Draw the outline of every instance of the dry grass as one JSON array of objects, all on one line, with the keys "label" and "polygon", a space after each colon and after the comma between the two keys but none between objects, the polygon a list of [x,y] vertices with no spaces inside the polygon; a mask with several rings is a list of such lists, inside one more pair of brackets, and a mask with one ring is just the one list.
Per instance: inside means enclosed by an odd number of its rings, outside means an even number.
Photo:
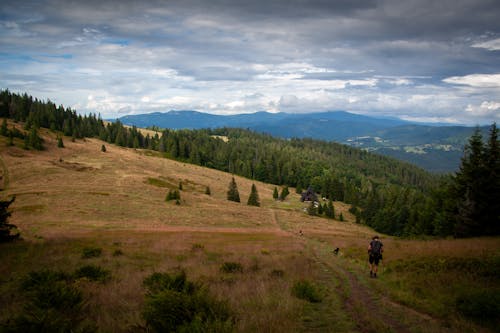
[{"label": "dry grass", "polygon": [[[87,264],[95,264],[111,271],[111,280],[105,284],[80,281],[89,300],[88,315],[104,331],[118,332],[143,324],[140,313],[144,298],[143,279],[151,273],[183,268],[190,279],[203,281],[217,297],[228,300],[238,319],[235,329],[242,332],[304,331],[304,302],[290,295],[290,286],[298,279],[319,279],[331,293],[340,288],[336,279],[324,271],[317,259],[330,260],[361,274],[365,273],[367,244],[374,232],[366,227],[355,224],[346,204],[335,202],[336,215],[342,212],[346,222],[308,216],[302,209],[308,205],[299,202],[299,197],[292,188],[286,202],[272,200],[274,186],[235,176],[242,204],[226,201],[226,194],[232,175],[162,158],[157,153],[106,145],[107,151],[101,152],[102,141],[94,139],[78,140],[74,143],[68,138],[64,138],[65,149],[57,148],[56,135],[44,130],[47,150],[40,152],[21,150],[22,143],[16,141],[17,147],[6,147],[6,138],[0,138],[0,158],[5,191],[1,197],[16,195],[10,222],[20,227],[25,242],[0,245],[0,279],[0,305],[11,304],[20,279],[29,272],[47,268],[56,268],[69,272]],[[384,266],[400,260],[438,256],[478,257],[500,246],[498,237],[469,240],[437,240],[431,241],[403,240],[382,236],[386,250]],[[339,318],[349,318],[338,297],[333,297],[332,304],[319,305],[331,311]],[[178,187],[179,181],[183,183],[180,206],[164,200],[169,189]],[[243,273],[224,274],[219,269],[223,262],[235,262],[243,265]],[[252,183],[257,186],[262,207],[246,206]],[[82,250],[87,247],[101,247],[104,253],[98,258],[82,259]],[[351,326],[344,322],[337,325],[331,322],[329,328],[348,332]],[[340,256],[333,260],[331,249],[340,247]],[[211,196],[203,194],[207,185],[211,190]],[[118,249],[124,254],[117,256],[113,255]],[[378,288],[386,288],[382,281]]]}]

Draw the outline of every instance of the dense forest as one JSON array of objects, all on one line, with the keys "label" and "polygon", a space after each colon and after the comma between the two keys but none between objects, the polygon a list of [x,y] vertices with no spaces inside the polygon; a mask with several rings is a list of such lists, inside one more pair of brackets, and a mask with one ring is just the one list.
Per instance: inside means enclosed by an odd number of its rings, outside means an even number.
[{"label": "dense forest", "polygon": [[104,122],[99,116],[92,114],[83,116],[68,108],[57,106],[50,101],[42,101],[25,94],[21,95],[5,90],[0,92],[0,117],[9,118],[16,122],[23,122],[26,133],[7,128],[6,122],[2,126],[0,135],[25,138],[25,148],[44,149],[36,130],[42,127],[72,138],[95,137],[112,144],[133,148],[141,148],[159,151],[166,157],[216,169],[272,184],[295,187],[298,192],[310,186],[324,198],[350,203],[358,222],[367,224],[379,231],[394,235],[451,235],[462,236],[492,234],[499,234],[499,175],[500,153],[496,125],[492,125],[489,139],[485,143],[478,130],[465,150],[460,171],[454,176],[438,177],[410,164],[336,143],[309,139],[280,139],[246,130],[230,128],[191,130],[163,130],[154,136],[144,135],[135,127],[127,127],[118,121],[111,123]]}]

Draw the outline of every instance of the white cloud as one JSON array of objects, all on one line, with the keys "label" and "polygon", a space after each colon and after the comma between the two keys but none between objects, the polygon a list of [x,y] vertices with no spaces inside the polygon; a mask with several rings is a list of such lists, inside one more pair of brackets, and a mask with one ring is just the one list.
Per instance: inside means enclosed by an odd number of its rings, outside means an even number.
[{"label": "white cloud", "polygon": [[443,79],[443,82],[460,85],[464,85],[479,88],[500,88],[500,74],[471,74],[464,76],[456,76]]},{"label": "white cloud", "polygon": [[474,116],[483,117],[492,117],[496,119],[500,119],[500,102],[487,101],[483,101],[480,105],[473,105],[471,104],[467,105],[466,111],[472,115]]},{"label": "white cloud", "polygon": [[500,50],[500,38],[496,38],[498,39],[488,40],[490,41],[479,42],[471,45],[472,47],[477,48],[482,48],[486,49],[490,51],[496,51]]}]

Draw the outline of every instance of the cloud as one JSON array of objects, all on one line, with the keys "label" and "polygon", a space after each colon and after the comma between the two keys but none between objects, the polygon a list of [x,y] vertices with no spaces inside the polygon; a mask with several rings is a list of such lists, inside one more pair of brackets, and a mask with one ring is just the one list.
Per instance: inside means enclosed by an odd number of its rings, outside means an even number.
[{"label": "cloud", "polygon": [[496,51],[500,50],[500,38],[496,38],[498,39],[494,39],[486,41],[476,43],[471,45],[473,47],[478,48],[482,48],[486,49],[490,51]]},{"label": "cloud", "polygon": [[471,74],[464,76],[456,76],[443,79],[443,82],[459,85],[464,85],[477,88],[500,88],[500,74]]},{"label": "cloud", "polygon": [[128,113],[141,113],[179,109],[192,109],[222,114],[260,111],[310,112],[342,109],[358,113],[391,115],[416,119],[445,119],[469,123],[474,122],[474,112],[485,111],[482,121],[495,120],[495,112],[485,112],[488,104],[500,100],[498,55],[500,28],[497,2],[489,0],[445,0],[437,2],[430,0],[376,0],[305,1],[299,0],[255,1],[219,0],[149,1],[145,2],[101,0],[78,1],[48,0],[3,1],[0,8],[0,88],[6,88],[78,107],[79,112],[101,112],[104,118]]},{"label": "cloud", "polygon": [[483,101],[480,105],[473,105],[469,104],[465,110],[473,116],[482,117],[492,117],[497,120],[500,120],[500,102],[487,101]]}]

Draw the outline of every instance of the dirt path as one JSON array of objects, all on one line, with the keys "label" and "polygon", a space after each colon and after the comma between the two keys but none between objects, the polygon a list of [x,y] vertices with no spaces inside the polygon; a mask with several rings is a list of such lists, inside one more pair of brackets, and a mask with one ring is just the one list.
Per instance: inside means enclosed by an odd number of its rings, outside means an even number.
[{"label": "dirt path", "polygon": [[438,321],[431,317],[406,306],[395,302],[378,290],[369,286],[370,282],[377,283],[377,280],[366,281],[362,276],[363,272],[357,271],[352,267],[346,259],[336,256],[323,244],[313,240],[309,245],[314,257],[322,269],[321,283],[332,285],[336,283],[335,291],[341,296],[344,308],[356,326],[355,331],[364,333],[387,332],[404,333],[434,331],[446,332]]}]

